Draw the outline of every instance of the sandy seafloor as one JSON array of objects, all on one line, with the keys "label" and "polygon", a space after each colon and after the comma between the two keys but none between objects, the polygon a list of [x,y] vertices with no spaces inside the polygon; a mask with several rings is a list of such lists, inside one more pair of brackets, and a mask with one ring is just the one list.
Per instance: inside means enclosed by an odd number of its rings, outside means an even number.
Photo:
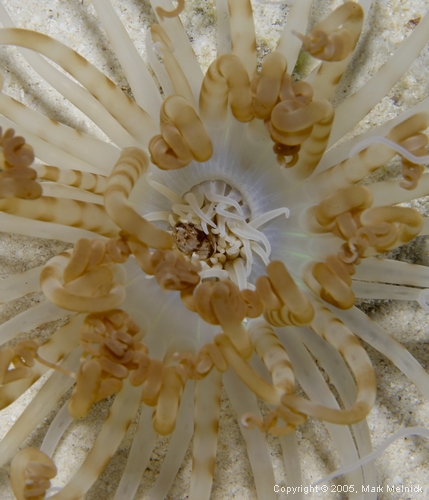
[{"label": "sandy seafloor", "polygon": [[[127,83],[88,0],[7,0],[3,2],[18,26],[34,29],[53,36],[72,47],[95,64],[120,86],[127,89]],[[429,10],[429,0],[378,0],[372,8],[360,45],[360,51],[337,95],[337,100],[358,88],[368,79],[411,32],[418,18]],[[375,448],[402,426],[429,426],[429,404],[391,363],[372,349],[367,348],[375,367],[378,383],[377,403],[368,418]],[[79,113],[69,108],[64,98],[51,89],[32,73],[14,49],[0,48],[0,64],[7,92],[31,107],[35,107],[52,117],[85,132],[92,131],[91,123]],[[224,408],[220,425],[220,439],[212,498],[254,499],[256,495],[243,440],[239,432],[236,419],[228,402],[224,401]],[[420,485],[424,494],[379,493],[379,499],[426,499],[429,495],[429,442],[416,436],[397,441],[376,461],[378,484],[385,490],[386,485]],[[361,305],[368,314],[408,348],[425,369],[429,369],[429,331],[426,314],[417,303],[394,301],[365,301]],[[383,122],[418,102],[429,93],[429,51],[427,46],[422,56],[389,94],[361,124],[360,128],[365,129]],[[41,264],[65,247],[61,243],[0,233],[0,279]],[[102,420],[107,416],[107,404],[98,404],[83,422],[75,423],[69,428],[55,456],[60,481],[71,474],[86,455]],[[323,425],[306,425],[299,429],[298,435],[304,480],[308,484],[338,467],[340,462],[332,450]],[[194,41],[194,49],[205,68],[215,55],[215,14],[212,0],[188,1],[182,20]],[[146,0],[113,0],[115,7],[140,52],[144,54],[144,36],[146,27],[154,21]],[[265,52],[275,44],[286,15],[287,7],[255,2],[259,49]],[[85,498],[92,500],[113,498],[132,437],[128,434],[104,473]],[[168,439],[161,439],[135,498],[146,498],[159,469]],[[422,237],[410,246],[401,248],[394,253],[401,260],[429,265],[427,239]],[[0,438],[10,428],[32,396],[29,392],[0,414]],[[191,465],[190,451],[168,496],[172,500],[186,498]],[[40,295],[34,294],[2,307],[3,321],[41,301]],[[38,447],[55,412],[51,413],[24,444]],[[277,484],[284,484],[284,470],[278,446],[274,442],[272,449]],[[5,500],[13,498],[8,482],[8,467],[0,470],[0,499]],[[412,204],[428,217],[429,207],[427,199]],[[318,7],[324,12],[340,2],[322,1]],[[31,335],[49,335],[49,327],[45,325]],[[342,495],[328,493],[314,498],[346,498]],[[313,10],[314,18],[320,14]]]}]

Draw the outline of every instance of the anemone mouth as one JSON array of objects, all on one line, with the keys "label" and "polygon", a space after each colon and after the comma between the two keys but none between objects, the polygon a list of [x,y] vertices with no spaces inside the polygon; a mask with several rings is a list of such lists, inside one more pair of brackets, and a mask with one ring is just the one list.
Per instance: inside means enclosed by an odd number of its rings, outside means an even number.
[{"label": "anemone mouth", "polygon": [[[281,436],[292,432],[297,425],[303,425],[308,414],[329,422],[353,424],[365,417],[372,405],[375,397],[371,366],[362,347],[345,324],[359,324],[357,314],[345,312],[342,316],[344,324],[338,318],[354,301],[351,276],[372,247],[379,253],[414,237],[421,230],[420,217],[411,217],[409,212],[385,209],[370,211],[370,195],[366,192],[353,188],[332,201],[324,191],[333,176],[328,176],[320,192],[324,192],[303,219],[302,227],[313,235],[323,233],[347,240],[347,245],[341,253],[328,255],[323,262],[312,263],[298,288],[286,269],[287,260],[269,262],[270,254],[264,244],[264,231],[260,237],[263,252],[264,272],[259,274],[259,281],[246,275],[250,260],[254,251],[236,255],[235,241],[221,241],[220,217],[225,217],[233,227],[237,220],[251,227],[268,223],[281,215],[288,215],[288,209],[280,207],[276,210],[249,210],[249,218],[245,207],[253,207],[252,197],[246,196],[245,203],[238,203],[235,184],[213,174],[209,181],[203,181],[204,175],[179,192],[184,193],[171,202],[165,219],[170,225],[165,232],[146,223],[161,220],[145,209],[138,218],[125,203],[129,190],[126,181],[147,169],[148,157],[144,151],[127,150],[116,165],[106,187],[100,188],[112,223],[105,231],[105,236],[115,235],[107,241],[80,239],[73,252],[65,252],[46,266],[41,276],[46,295],[65,309],[88,312],[88,307],[92,308],[79,335],[87,357],[75,371],[61,372],[78,379],[70,413],[77,418],[86,414],[92,403],[118,391],[110,419],[119,425],[103,427],[104,447],[111,437],[118,445],[121,432],[129,424],[127,415],[136,411],[140,395],[146,405],[156,407],[153,416],[153,427],[160,435],[173,432],[183,392],[188,391],[182,399],[189,404],[189,386],[195,382],[197,396],[195,414],[196,424],[195,449],[200,451],[204,467],[211,463],[201,450],[208,441],[200,434],[203,427],[213,439],[213,428],[202,410],[205,406],[204,393],[210,394],[211,414],[215,416],[222,376],[234,397],[241,402],[240,390],[231,389],[231,377],[223,372],[230,366],[255,395],[277,408],[261,417],[255,403],[250,413],[239,410],[244,428],[258,427],[262,431]],[[166,315],[164,304],[173,305],[163,295],[163,291],[175,291],[185,307],[192,312],[191,317],[201,319],[209,334],[198,344],[204,346],[199,352],[179,338],[178,351],[173,354],[162,348],[156,351],[155,330],[162,331],[162,327],[154,328],[146,346],[136,334],[138,329],[122,310],[116,310],[124,296],[121,279],[114,272],[133,254],[136,260],[125,264],[127,270],[137,267],[137,272],[154,275],[162,292],[156,297],[162,305],[156,304],[157,313]],[[320,337],[336,353],[341,353],[357,383],[358,395],[353,408],[337,409],[330,404],[319,404],[294,395],[294,377],[291,363],[285,350],[285,345],[298,358],[305,359],[305,365],[312,366],[308,355],[294,351],[301,340],[294,344],[294,327],[310,325],[302,330],[303,338],[312,329],[313,340]],[[301,156],[310,153],[304,146],[291,150],[288,145],[311,138],[311,128],[322,123],[318,132],[324,132],[332,119],[330,106],[319,103],[312,107],[317,119],[310,113],[304,116],[305,131],[300,135],[278,117],[266,127],[273,142],[278,164],[293,169]],[[178,133],[174,122],[172,127],[165,127],[152,144],[151,156],[160,169],[183,168],[186,161],[200,155],[204,158],[210,148],[205,147],[169,161],[168,141],[164,138]],[[308,50],[328,61],[337,61],[342,55],[342,47],[350,47],[350,36],[340,31],[330,37],[317,35],[301,38]],[[36,344],[19,344],[15,351],[5,351],[6,362],[10,357],[16,365],[6,374],[11,380],[23,374],[29,378],[30,366],[19,372],[23,359],[27,364],[34,358],[40,363],[60,371],[60,367],[44,359],[43,353],[49,354],[49,347],[38,351]],[[20,454],[13,466],[19,475],[40,477],[41,488],[54,473],[55,466],[40,456],[34,456],[41,466],[30,465],[24,472],[21,466],[26,457]],[[233,271],[214,267],[225,264],[215,255],[225,242],[229,245]],[[163,46],[162,29],[153,29],[152,37],[161,58],[167,59],[169,46]],[[213,202],[210,197],[219,187],[212,189],[215,182],[224,183],[224,194],[231,195],[230,201]],[[235,94],[233,115],[247,121],[249,108],[240,109],[240,101]],[[214,74],[230,71],[232,58],[223,58],[214,70]],[[260,372],[252,367],[249,359],[254,352],[265,366]],[[414,165],[408,175],[409,187],[418,183],[418,169]],[[210,130],[212,123],[207,114],[216,119],[216,110],[205,107],[205,126]],[[299,185],[306,176],[313,175],[309,167],[291,179]],[[236,226],[236,239],[251,241],[249,227],[238,235]],[[177,320],[173,306],[164,325],[170,326]],[[305,108],[296,104],[300,93],[293,91],[291,110]],[[195,485],[197,473],[193,473],[192,497],[200,498]],[[309,183],[309,192],[319,193],[317,182]],[[318,400],[311,383],[307,390],[312,400]],[[164,336],[170,341],[172,335],[180,338],[182,331],[173,331]],[[414,275],[409,279],[419,286],[425,280]],[[170,13],[174,18],[183,6],[183,2],[179,2],[178,8]],[[353,165],[364,168],[373,166],[364,161]],[[156,9],[161,18],[169,16],[164,9]],[[370,268],[362,265],[363,273],[356,272],[358,279]],[[298,362],[294,368],[305,381]],[[132,388],[134,384],[144,386],[142,392]],[[91,186],[100,184],[89,175]],[[301,288],[307,287],[313,292],[303,294]],[[272,484],[261,490],[272,493]],[[338,50],[335,41],[340,38],[343,42]],[[116,224],[121,228],[126,223],[118,238]],[[420,292],[419,301],[423,302],[426,293]],[[210,335],[221,327],[223,334]],[[178,417],[178,429],[183,430],[184,426]],[[233,129],[234,139],[241,124]],[[351,392],[355,395],[356,387],[350,383]],[[205,477],[210,484],[211,479],[204,468]],[[291,93],[290,82],[286,82],[287,92]],[[179,116],[173,112],[170,117],[176,120]],[[201,121],[197,123],[196,131],[200,132]],[[135,232],[134,222],[142,227]],[[216,145],[216,133],[210,135]],[[210,269],[202,269],[208,260]],[[241,146],[235,150],[246,154]],[[238,248],[246,248],[242,240]],[[260,117],[266,120],[265,109]],[[220,203],[223,212],[216,211]],[[280,327],[277,334],[272,326]],[[208,439],[213,449],[214,440]],[[200,168],[199,164],[188,169]],[[294,138],[286,138],[290,132]],[[103,225],[107,221],[100,216]],[[133,223],[126,222],[129,216]],[[263,312],[265,320],[259,318]],[[205,484],[204,491],[210,493]],[[347,293],[347,300],[341,300]],[[326,50],[320,45],[327,44]]]},{"label": "anemone mouth", "polygon": [[263,213],[257,218],[252,218],[252,211],[247,200],[240,191],[224,181],[216,181],[204,181],[193,186],[181,197],[152,182],[151,186],[172,201],[171,212],[145,214],[145,219],[153,221],[167,219],[174,237],[175,247],[191,261],[201,261],[202,269],[199,273],[202,280],[213,279],[230,279],[242,289],[249,288],[254,290],[255,284],[248,282],[255,256],[259,257],[266,266],[270,262],[271,244],[259,227],[282,215],[289,216],[289,211],[286,207]]}]

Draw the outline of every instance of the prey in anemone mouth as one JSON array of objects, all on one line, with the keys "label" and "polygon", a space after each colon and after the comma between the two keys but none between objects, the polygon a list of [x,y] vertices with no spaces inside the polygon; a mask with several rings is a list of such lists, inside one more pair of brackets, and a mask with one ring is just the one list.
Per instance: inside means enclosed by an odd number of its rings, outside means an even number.
[{"label": "prey in anemone mouth", "polygon": [[[366,83],[342,86],[342,76],[351,78],[369,32],[365,18],[373,22],[381,3],[346,1],[324,6],[320,15],[309,0],[274,7],[242,0],[203,2],[130,2],[129,9],[143,13],[144,32],[134,46],[121,19],[127,16],[118,2],[92,0],[81,5],[58,2],[57,21],[65,11],[84,18],[86,24],[118,58],[102,72],[93,65],[83,38],[71,47],[45,34],[15,27],[5,0],[0,6],[0,46],[16,46],[36,72],[82,113],[77,118],[53,116],[47,92],[40,95],[43,102],[29,102],[33,91],[25,81],[16,101],[8,72],[14,64],[4,63],[0,104],[0,229],[6,234],[53,240],[51,258],[1,280],[0,297],[8,316],[0,328],[0,406],[6,416],[19,414],[0,442],[1,464],[10,464],[10,487],[2,484],[2,494],[22,499],[133,498],[224,498],[239,489],[244,498],[277,499],[275,486],[295,488],[295,498],[304,498],[310,483],[337,467],[356,464],[340,481],[329,485],[330,497],[373,498],[381,482],[368,455],[383,441],[372,431],[387,412],[399,425],[398,402],[414,391],[420,399],[399,410],[407,429],[397,436],[427,436],[428,377],[424,353],[429,273],[423,264],[403,262],[412,248],[420,249],[428,232],[423,197],[429,194],[428,151],[429,104],[426,91],[402,114],[393,108],[376,127],[354,128],[378,105],[421,53],[426,57],[429,34],[428,2],[421,2],[409,23],[407,37]],[[409,306],[424,335],[414,342],[370,320],[374,299]],[[205,41],[196,37],[197,27],[217,33],[216,48],[202,70],[188,39],[200,57],[211,53]],[[258,19],[265,16],[279,29],[275,44],[268,48],[267,35],[255,36]],[[75,459],[67,450],[84,425],[95,427]],[[383,400],[385,360],[398,368],[390,384],[400,392]],[[248,472],[235,475],[230,465],[236,447]],[[403,480],[416,484],[424,464]],[[395,427],[384,425],[384,434],[395,440]],[[328,466],[316,462],[329,453]],[[403,454],[402,439],[392,445]],[[235,428],[234,440],[225,434]],[[15,315],[9,309],[23,306]]]}]

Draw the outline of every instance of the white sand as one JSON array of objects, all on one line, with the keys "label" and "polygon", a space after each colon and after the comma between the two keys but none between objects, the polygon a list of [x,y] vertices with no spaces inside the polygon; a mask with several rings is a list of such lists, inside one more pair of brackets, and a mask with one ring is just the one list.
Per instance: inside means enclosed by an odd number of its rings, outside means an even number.
[{"label": "white sand", "polygon": [[[88,0],[5,0],[4,3],[18,25],[46,33],[71,46],[95,64],[120,86],[127,87],[126,81]],[[356,89],[372,75],[412,30],[413,21],[428,10],[429,0],[379,0],[371,11],[371,25],[366,27],[361,43],[361,51],[354,61],[353,69],[337,94],[338,99]],[[429,404],[391,363],[370,349],[379,384],[377,402],[368,419],[375,448],[402,426],[429,425]],[[15,49],[0,50],[0,62],[7,92],[31,107],[36,107],[52,117],[83,131],[92,131],[91,123],[79,113],[69,108],[63,98],[38,79],[16,55]],[[244,445],[231,409],[227,403],[221,422],[220,438],[213,498],[254,499],[255,493]],[[377,462],[379,485],[421,485],[426,493],[409,495],[380,493],[379,499],[426,499],[429,495],[429,442],[414,437],[395,443]],[[364,303],[365,311],[404,344],[426,369],[429,365],[427,316],[417,304],[396,301]],[[359,127],[365,129],[383,122],[418,102],[429,93],[429,54],[426,46],[425,57],[413,64],[412,69]],[[0,234],[0,278],[41,264],[63,248],[61,244]],[[54,458],[60,470],[60,479],[70,475],[86,455],[101,420],[107,413],[107,406],[101,403],[84,422],[72,424]],[[303,473],[308,483],[330,472],[339,465],[337,457],[331,452],[324,428],[320,425],[307,425],[300,429],[299,436]],[[195,49],[205,68],[215,54],[212,0],[188,1],[184,21],[195,43]],[[144,30],[154,19],[148,16],[147,3],[140,0],[113,0],[115,7],[140,52],[144,53]],[[92,500],[112,498],[126,458],[130,440],[128,435],[103,475],[85,498]],[[256,2],[256,21],[262,48],[272,48],[284,21],[284,10]],[[166,440],[161,440],[136,498],[146,498],[160,466]],[[0,438],[6,433],[30,399],[26,393],[21,399],[0,414]],[[402,260],[419,262],[428,265],[427,239],[420,239],[418,243],[397,252]],[[168,499],[185,499],[191,465],[189,452]],[[3,321],[40,300],[37,295],[14,302],[3,310]],[[8,483],[7,468],[0,471],[0,499],[5,500],[13,498]],[[24,444],[39,446],[54,413],[32,435]],[[276,479],[279,484],[285,484],[279,446],[273,446]],[[427,216],[428,200],[420,200],[413,204]],[[320,2],[322,11],[327,12],[331,6],[341,2]],[[345,498],[330,493],[315,498]],[[48,328],[43,328],[37,334],[48,334]],[[193,7],[199,7],[194,15]]]}]

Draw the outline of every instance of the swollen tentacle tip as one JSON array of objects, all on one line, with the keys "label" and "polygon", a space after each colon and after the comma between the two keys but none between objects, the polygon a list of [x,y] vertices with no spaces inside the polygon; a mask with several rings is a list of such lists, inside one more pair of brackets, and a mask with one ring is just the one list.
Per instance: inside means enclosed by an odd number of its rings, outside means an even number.
[{"label": "swollen tentacle tip", "polygon": [[155,11],[161,21],[165,18],[172,18],[176,17],[184,10],[185,4],[185,0],[177,0],[177,5],[175,9],[171,11],[168,11],[163,8],[159,6],[155,8]]},{"label": "swollen tentacle tip", "polygon": [[34,169],[29,167],[34,161],[34,152],[32,147],[26,143],[24,138],[20,136],[15,136],[15,129],[8,128],[2,135],[2,129],[0,126],[0,167],[2,170],[0,173],[0,199],[15,198],[30,200],[36,199],[42,197],[42,186],[36,181],[37,173]]},{"label": "swollen tentacle tip", "polygon": [[313,262],[308,264],[304,273],[304,280],[308,287],[321,298],[327,302],[341,309],[350,309],[355,303],[355,297],[350,287],[351,282],[347,276],[328,263],[317,262]]},{"label": "swollen tentacle tip", "polygon": [[32,499],[41,500],[45,497],[46,491],[51,487],[50,479],[53,479],[57,473],[57,469],[53,461],[46,454],[35,448],[25,448],[17,453],[12,461],[11,466],[10,478],[13,491],[17,500],[25,500]]},{"label": "swollen tentacle tip", "polygon": [[303,35],[296,32],[292,33],[303,41],[303,48],[313,56],[321,60],[332,62],[342,61],[351,54],[355,47],[361,31],[364,14],[362,7],[358,4],[354,2],[347,2],[339,7],[326,18],[312,29],[308,35]]},{"label": "swollen tentacle tip", "polygon": [[[17,297],[26,295],[36,272],[46,297],[59,307],[79,314],[41,347],[30,339],[0,350],[0,407],[12,402],[48,367],[67,376],[67,383],[76,382],[68,407],[70,417],[83,419],[95,403],[115,394],[112,409],[86,461],[60,497],[82,498],[118,446],[141,403],[153,407],[152,429],[147,429],[148,409],[141,409],[141,423],[117,496],[137,489],[143,468],[138,474],[133,454],[155,434],[173,434],[169,452],[155,489],[164,498],[180,464],[192,434],[192,385],[195,380],[194,460],[190,496],[198,499],[211,497],[222,379],[233,404],[242,404],[243,388],[274,408],[261,418],[257,409],[241,417],[242,427],[281,437],[293,432],[310,417],[346,426],[363,420],[374,405],[376,382],[371,362],[353,332],[337,318],[341,316],[379,342],[380,348],[424,388],[428,385],[423,372],[408,354],[351,309],[360,283],[376,294],[385,289],[412,296],[428,312],[427,274],[420,268],[404,278],[406,289],[392,271],[393,286],[386,279],[387,260],[372,273],[370,256],[408,242],[423,230],[423,217],[391,200],[390,191],[403,198],[405,191],[379,183],[383,201],[374,189],[356,184],[398,154],[402,157],[404,188],[424,191],[427,181],[422,175],[427,143],[428,114],[418,112],[392,128],[384,139],[377,135],[359,144],[345,161],[341,146],[324,155],[335,126],[352,125],[338,108],[335,123],[332,96],[360,35],[364,10],[357,2],[346,2],[306,35],[297,34],[306,50],[323,61],[311,82],[294,82],[286,64],[298,43],[286,47],[290,31],[287,26],[276,51],[263,58],[260,74],[256,74],[256,45],[250,0],[230,0],[219,3],[219,55],[202,77],[177,16],[183,11],[185,0],[179,0],[176,8],[154,7],[161,24],[153,26],[147,39],[148,56],[166,97],[162,98],[145,67],[128,46],[123,66],[139,106],[81,56],[45,35],[12,28],[0,30],[0,42],[31,48],[60,64],[83,85],[76,99],[118,148],[35,114],[2,93],[0,109],[8,118],[19,112],[39,155],[58,158],[58,167],[39,165],[32,168],[33,150],[10,129],[0,136],[0,210],[15,217],[19,231],[31,235],[42,226],[43,234],[75,243],[75,247],[54,257],[40,271],[11,278],[0,292],[3,301],[9,290]],[[18,498],[43,498],[56,471],[52,461],[40,452],[23,450],[12,463],[12,484]],[[339,392],[340,406],[320,404],[296,395],[293,366],[299,366],[299,380],[304,388],[306,374],[318,369],[308,351],[315,356]],[[144,333],[120,306],[132,307],[141,296],[152,338],[163,335],[156,347],[157,360],[141,340]],[[127,44],[107,1],[93,0],[113,44]],[[37,424],[30,407],[5,439],[4,448],[16,449],[21,428]],[[253,470],[260,498],[272,494],[269,462]],[[178,323],[174,308],[183,306],[197,316],[197,333]],[[258,446],[248,445],[250,461],[264,459],[265,438],[256,433]],[[155,296],[160,290],[180,295],[181,305],[171,297],[169,315],[162,313],[166,303]],[[59,436],[63,411],[51,427],[43,450]],[[9,339],[19,331],[27,315],[2,327]],[[302,8],[290,10],[288,26],[301,24]],[[362,99],[358,92],[351,101],[352,116],[359,116]],[[330,386],[318,385],[322,402],[332,399]],[[177,345],[170,339],[194,334],[193,342]],[[29,315],[35,323],[46,310],[43,304]],[[45,401],[53,395],[44,387],[34,404]],[[349,408],[341,390],[358,394]],[[80,237],[85,229],[111,239]],[[133,259],[151,280],[139,279]],[[36,181],[36,171],[44,183],[45,197]],[[229,384],[232,370],[242,385]],[[263,227],[286,213],[277,226]],[[286,197],[292,210],[277,205]],[[387,88],[388,76],[382,75],[380,88]],[[330,363],[339,353],[346,363]],[[256,276],[264,264],[267,275]],[[38,221],[33,230],[30,219]]]},{"label": "swollen tentacle tip", "polygon": [[51,259],[44,267],[40,275],[40,282],[42,290],[49,299],[58,306],[64,309],[79,312],[100,312],[116,308],[125,300],[125,291],[123,285],[115,283],[111,260],[108,264],[101,263],[89,271],[87,267],[94,252],[99,252],[98,247],[93,247],[89,240],[80,240],[73,251],[64,252]]},{"label": "swollen tentacle tip", "polygon": [[200,162],[205,162],[211,158],[213,151],[211,140],[205,128],[193,106],[186,101],[186,99],[178,95],[173,95],[164,100],[161,109],[161,134],[153,137],[149,143],[148,147],[151,154],[151,161],[161,169],[166,170],[171,170],[181,168],[188,165],[193,160]]},{"label": "swollen tentacle tip", "polygon": [[28,339],[18,342],[13,348],[7,347],[0,350],[0,387],[16,381],[32,377],[34,364],[37,357],[37,351],[39,347],[39,343],[37,341]]}]

